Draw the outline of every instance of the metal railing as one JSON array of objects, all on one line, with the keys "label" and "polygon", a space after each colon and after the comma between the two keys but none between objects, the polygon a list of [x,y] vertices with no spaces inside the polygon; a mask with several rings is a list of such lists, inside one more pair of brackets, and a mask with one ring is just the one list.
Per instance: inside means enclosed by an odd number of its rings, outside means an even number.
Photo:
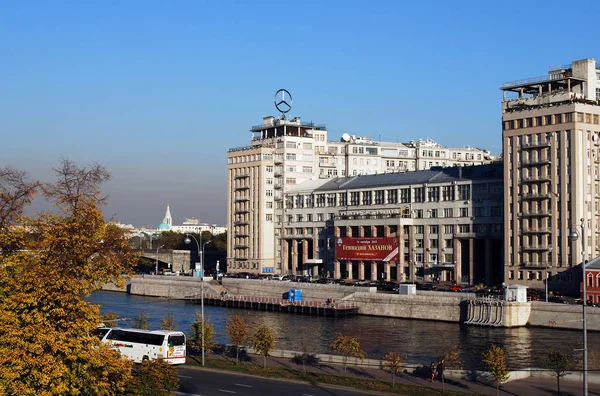
[{"label": "metal railing", "polygon": [[[304,299],[299,301],[295,301],[278,298],[238,295],[224,295],[204,293],[204,300],[209,299],[225,301],[272,304],[284,306],[292,305],[297,306],[328,308],[345,309],[358,308],[357,304],[353,302],[342,301],[340,302],[334,301],[328,304],[324,301],[320,299],[319,300],[313,299]],[[203,297],[199,294],[191,296],[186,296],[185,299],[188,300],[200,299]]]},{"label": "metal railing", "polygon": [[547,76],[539,76],[537,77],[529,78],[520,80],[516,80],[508,82],[506,82],[502,84],[502,88],[507,88],[519,86],[524,85],[539,83],[550,81],[550,78]]}]

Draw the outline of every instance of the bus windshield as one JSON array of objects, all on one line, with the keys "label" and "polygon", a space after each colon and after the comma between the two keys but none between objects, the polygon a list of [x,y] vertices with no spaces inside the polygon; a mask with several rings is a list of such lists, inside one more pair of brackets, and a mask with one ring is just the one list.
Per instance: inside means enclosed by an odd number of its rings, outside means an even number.
[{"label": "bus windshield", "polygon": [[185,345],[185,336],[183,335],[170,335],[168,340],[169,344],[169,346],[180,346]]}]

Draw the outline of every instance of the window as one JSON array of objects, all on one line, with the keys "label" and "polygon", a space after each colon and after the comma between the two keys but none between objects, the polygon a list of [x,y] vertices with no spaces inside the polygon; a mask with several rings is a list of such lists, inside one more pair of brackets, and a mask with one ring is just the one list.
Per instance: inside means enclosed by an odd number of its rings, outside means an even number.
[{"label": "window", "polygon": [[295,217],[297,217],[296,221],[299,222],[303,222],[303,215],[301,214],[299,214]]},{"label": "window", "polygon": [[470,196],[470,185],[466,184],[464,185],[459,185],[458,188],[458,200],[467,200],[471,199]]},{"label": "window", "polygon": [[436,202],[440,200],[440,188],[438,187],[428,187],[427,191],[428,197],[428,201],[432,202]]},{"label": "window", "polygon": [[415,243],[416,248],[423,248],[423,239],[417,239],[416,238]]},{"label": "window", "polygon": [[324,220],[324,214],[322,213],[317,213],[317,221],[319,222],[323,222]]},{"label": "window", "polygon": [[445,201],[453,201],[454,199],[454,186],[443,186],[442,191],[442,200]]},{"label": "window", "polygon": [[312,173],[313,171],[312,167],[310,166],[303,166],[302,168],[304,173]]},{"label": "window", "polygon": [[359,192],[351,192],[350,200],[350,204],[351,206],[355,206],[359,205],[359,196],[360,198]]},{"label": "window", "polygon": [[272,221],[273,219],[273,214],[266,214],[266,221]]},{"label": "window", "polygon": [[317,194],[316,203],[316,207],[324,207],[325,205],[325,194]]},{"label": "window", "polygon": [[454,229],[453,225],[444,225],[444,233],[447,234],[453,234],[454,230]]},{"label": "window", "polygon": [[419,225],[415,226],[415,233],[418,234],[423,234],[424,232],[424,226],[422,225]]},{"label": "window", "polygon": [[425,188],[423,187],[417,187],[419,188],[414,188],[414,198],[415,198],[414,202],[418,202],[417,203],[426,201],[425,200]]},{"label": "window", "polygon": [[307,222],[312,222],[313,220],[313,214],[307,214]]},{"label": "window", "polygon": [[404,188],[400,189],[400,202],[403,203],[410,203],[411,201],[410,196],[411,198],[410,192],[410,188]]},{"label": "window", "polygon": [[453,239],[444,239],[444,248],[452,248],[453,246]]},{"label": "window", "polygon": [[437,249],[439,245],[439,240],[437,239],[430,239],[429,242],[429,248],[433,249]]},{"label": "window", "polygon": [[273,190],[266,190],[266,196],[268,197],[272,197],[273,195]]},{"label": "window", "polygon": [[390,204],[397,204],[398,202],[398,190],[394,189],[392,190],[387,190],[387,203]]},{"label": "window", "polygon": [[453,216],[453,208],[444,208],[444,217],[447,218],[452,218]]},{"label": "window", "polygon": [[423,218],[423,211],[422,209],[418,209],[414,211],[415,215],[415,218]]},{"label": "window", "polygon": [[342,206],[347,206],[347,194],[345,193],[339,193],[338,196],[339,205]]},{"label": "window", "polygon": [[268,209],[272,209],[273,207],[273,202],[271,201],[267,201],[266,204],[266,208]]},{"label": "window", "polygon": [[362,194],[362,204],[365,205],[371,205],[372,203],[372,191],[363,191]]},{"label": "window", "polygon": [[273,166],[266,166],[266,172],[268,172],[272,173],[273,171]]},{"label": "window", "polygon": [[[294,153],[286,153],[286,160],[296,160],[296,154]],[[294,145],[295,147],[295,144]]]},{"label": "window", "polygon": [[384,204],[384,195],[385,191],[383,190],[376,190],[375,193],[375,203],[376,205],[380,205]]},{"label": "window", "polygon": [[469,208],[460,208],[460,217],[468,217],[469,215]]},{"label": "window", "polygon": [[430,216],[432,218],[437,218],[438,216],[438,209],[431,209]]},{"label": "window", "polygon": [[429,233],[432,234],[438,234],[439,230],[439,226],[437,225],[433,225],[429,226]]},{"label": "window", "polygon": [[328,193],[327,196],[327,206],[330,207],[335,207],[336,205],[336,193]]}]

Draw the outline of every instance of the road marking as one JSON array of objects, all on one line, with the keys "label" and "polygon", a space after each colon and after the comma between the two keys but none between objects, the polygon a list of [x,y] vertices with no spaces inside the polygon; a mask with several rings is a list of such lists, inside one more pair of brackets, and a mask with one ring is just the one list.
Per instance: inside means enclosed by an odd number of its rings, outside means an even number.
[{"label": "road marking", "polygon": [[180,378],[186,378],[191,379],[192,377],[191,376],[187,376],[179,375]]},{"label": "road marking", "polygon": [[235,394],[236,393],[235,391],[227,390],[219,389],[219,391],[227,393],[231,393]]},{"label": "road marking", "polygon": [[250,388],[252,387],[251,385],[243,384],[235,383],[235,385],[242,387],[246,387]]},{"label": "road marking", "polygon": [[184,396],[200,396],[202,395],[196,394],[192,394],[183,392],[179,392],[178,391],[174,392],[175,395]]}]

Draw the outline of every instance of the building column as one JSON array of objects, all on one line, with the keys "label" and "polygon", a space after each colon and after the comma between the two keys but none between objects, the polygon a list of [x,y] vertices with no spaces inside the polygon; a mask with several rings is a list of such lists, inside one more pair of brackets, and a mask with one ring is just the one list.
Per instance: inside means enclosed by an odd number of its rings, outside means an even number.
[{"label": "building column", "polygon": [[319,267],[316,263],[314,266],[313,264],[312,275],[314,277],[319,275]]},{"label": "building column", "polygon": [[291,273],[295,275],[298,268],[298,240],[294,239],[293,241],[292,239],[292,266]]},{"label": "building column", "polygon": [[[340,237],[341,233],[340,231],[340,227],[339,226],[335,226],[334,229],[334,234],[336,239]],[[313,234],[316,235],[318,234]]]},{"label": "building column", "polygon": [[358,278],[359,276],[359,280],[363,280],[365,279],[364,272],[365,266],[363,261],[360,261],[358,265],[359,265],[359,273]]},{"label": "building column", "polygon": [[474,267],[473,269],[474,261],[473,259],[474,255],[474,241],[473,239],[469,239],[469,285],[473,285],[474,283],[474,278],[473,280],[474,274]]},{"label": "building column", "polygon": [[374,237],[380,237],[377,234],[377,227],[375,226],[371,226],[371,236]]},{"label": "building column", "polygon": [[340,262],[336,260],[334,263],[334,278],[336,279],[340,279],[341,277],[341,275]]},{"label": "building column", "polygon": [[364,232],[364,226],[359,225],[358,228],[359,226],[359,237],[365,237]]},{"label": "building column", "polygon": [[284,274],[289,274],[288,252],[288,243],[285,239],[281,238],[281,273]]},{"label": "building column", "polygon": [[386,225],[385,224],[383,228],[384,236],[385,237],[390,237],[390,226]]},{"label": "building column", "polygon": [[405,281],[402,278],[404,272],[403,269],[404,268],[402,264],[400,262],[396,262],[395,264],[397,269],[397,279],[396,277],[397,282],[400,282]]},{"label": "building column", "polygon": [[376,281],[377,279],[377,264],[375,261],[371,261],[370,270],[371,268],[371,279],[372,281]]},{"label": "building column", "polygon": [[308,268],[307,266],[308,256],[309,245],[308,240],[303,240],[302,243],[302,249],[303,247],[302,256],[302,272],[304,276],[308,275]]},{"label": "building column", "polygon": [[353,237],[352,232],[352,227],[350,226],[346,226],[346,236],[350,238]]},{"label": "building column", "polygon": [[347,279],[352,279],[353,274],[352,273],[352,261],[348,261],[346,262],[347,274]]},{"label": "building column", "polygon": [[462,259],[461,261],[462,253],[461,248],[462,246],[460,240],[454,237],[453,244],[453,248],[454,270],[454,274],[455,278],[454,280],[458,283],[460,283],[462,279]]},{"label": "building column", "polygon": [[391,266],[389,262],[388,262],[386,263],[385,263],[386,281],[390,281],[391,279]]},{"label": "building column", "polygon": [[485,268],[485,285],[491,285],[492,276],[491,271],[491,240],[486,238],[485,243],[485,264],[484,262]]}]

